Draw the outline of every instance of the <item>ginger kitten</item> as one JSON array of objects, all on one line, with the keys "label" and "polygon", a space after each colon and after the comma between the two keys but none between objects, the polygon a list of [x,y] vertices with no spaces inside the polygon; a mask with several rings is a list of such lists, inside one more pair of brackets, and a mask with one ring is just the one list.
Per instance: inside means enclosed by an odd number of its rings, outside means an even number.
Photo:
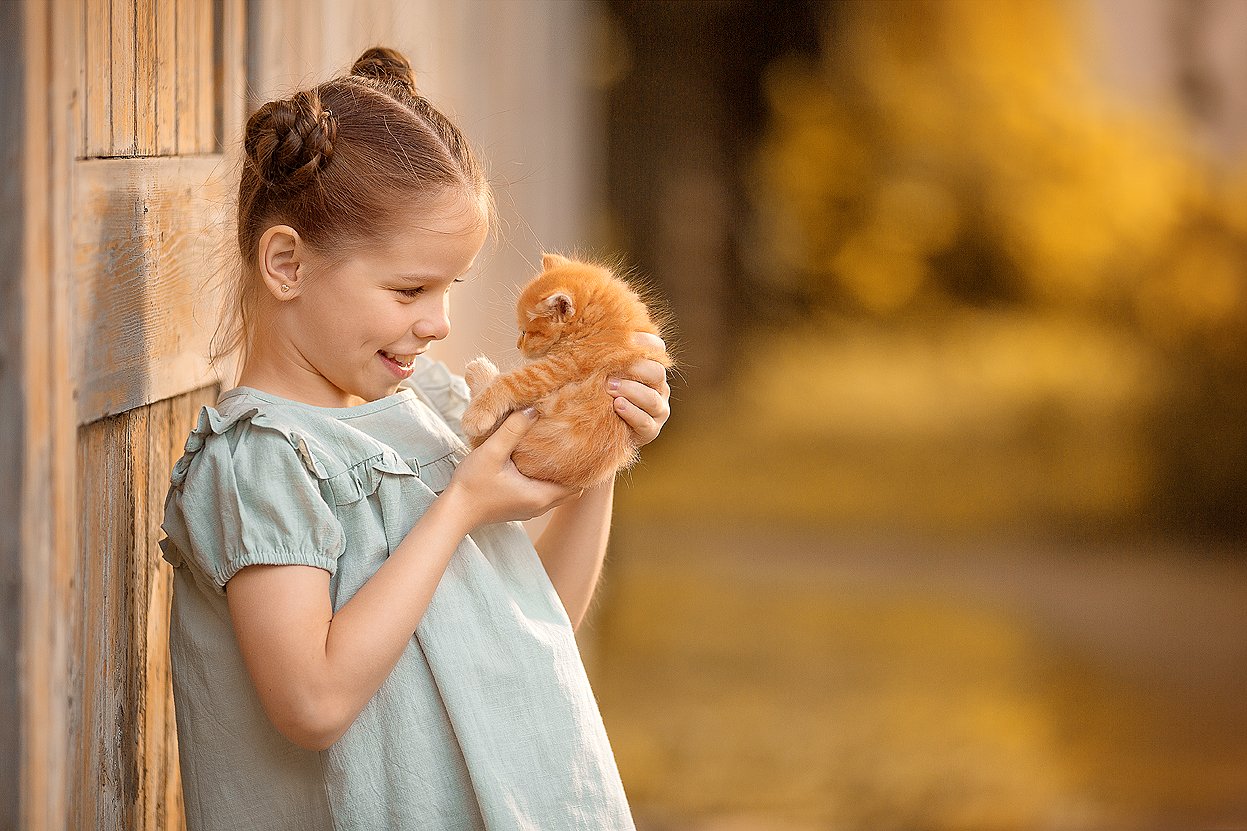
[{"label": "ginger kitten", "polygon": [[633,464],[639,456],[629,426],[615,413],[606,378],[617,377],[638,360],[648,357],[670,368],[674,363],[667,352],[637,347],[630,338],[637,331],[661,335],[661,330],[634,289],[601,266],[545,253],[542,272],[523,289],[517,305],[520,336],[517,346],[530,364],[502,375],[487,357],[471,360],[464,373],[473,397],[460,422],[475,448],[514,410],[534,405],[541,417],[519,443],[511,458],[525,476],[587,489],[610,479],[617,471]]}]

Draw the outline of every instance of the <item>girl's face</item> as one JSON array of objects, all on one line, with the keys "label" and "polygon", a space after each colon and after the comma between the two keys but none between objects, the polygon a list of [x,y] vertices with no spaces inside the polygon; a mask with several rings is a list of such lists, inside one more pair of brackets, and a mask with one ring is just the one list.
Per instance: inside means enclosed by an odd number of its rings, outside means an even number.
[{"label": "girl's face", "polygon": [[277,318],[279,363],[298,400],[323,406],[349,406],[394,394],[400,382],[412,374],[415,357],[450,333],[449,294],[452,285],[471,269],[489,231],[476,206],[461,194],[449,194],[422,211],[413,211],[404,228],[383,246],[359,251],[339,266],[322,266],[305,254],[303,265],[311,279],[299,285],[297,295],[280,304]]}]

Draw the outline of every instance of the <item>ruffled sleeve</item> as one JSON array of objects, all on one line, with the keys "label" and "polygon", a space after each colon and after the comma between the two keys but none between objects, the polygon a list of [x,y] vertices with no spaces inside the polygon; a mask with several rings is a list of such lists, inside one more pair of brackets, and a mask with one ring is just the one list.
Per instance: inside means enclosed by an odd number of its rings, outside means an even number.
[{"label": "ruffled sleeve", "polygon": [[460,420],[470,401],[470,391],[463,377],[456,375],[443,363],[422,355],[417,357],[417,363],[413,375],[402,385],[411,387],[418,395],[438,413],[464,445],[469,445],[469,440],[462,429]]},{"label": "ruffled sleeve", "polygon": [[222,595],[227,582],[244,566],[263,564],[293,564],[319,567],[333,574],[346,543],[343,529],[330,508],[321,484],[327,475],[308,438],[280,427],[253,407],[229,416],[205,406],[186,444],[185,453],[172,472],[162,528],[169,538],[161,542],[165,559],[175,566],[186,564]]}]

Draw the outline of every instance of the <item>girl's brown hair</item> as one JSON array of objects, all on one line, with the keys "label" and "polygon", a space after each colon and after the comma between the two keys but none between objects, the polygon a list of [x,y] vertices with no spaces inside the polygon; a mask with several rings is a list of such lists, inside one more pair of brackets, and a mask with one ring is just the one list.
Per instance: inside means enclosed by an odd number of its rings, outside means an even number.
[{"label": "girl's brown hair", "polygon": [[362,53],[349,73],[258,108],[247,121],[237,207],[237,243],[241,261],[236,278],[226,289],[225,312],[212,343],[211,357],[214,362],[241,350],[244,357],[251,344],[260,285],[256,253],[263,231],[276,224],[292,225],[306,244],[331,263],[343,260],[361,244],[379,241],[401,230],[398,225],[411,208],[458,190],[481,209],[480,221],[493,221],[492,197],[484,170],[458,129],[417,91],[411,65],[399,51],[376,46]]}]

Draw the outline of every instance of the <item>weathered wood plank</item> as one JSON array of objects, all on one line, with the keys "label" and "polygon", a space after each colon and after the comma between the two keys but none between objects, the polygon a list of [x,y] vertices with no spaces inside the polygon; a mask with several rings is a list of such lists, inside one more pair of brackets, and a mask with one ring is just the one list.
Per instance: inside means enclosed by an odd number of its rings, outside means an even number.
[{"label": "weathered wood plank", "polygon": [[196,43],[196,5],[205,0],[168,0],[174,7],[177,64],[175,77],[177,153],[183,155],[199,152],[198,139],[198,107],[197,94],[200,86],[197,79],[200,68],[197,64],[198,50]]},{"label": "weathered wood plank", "polygon": [[168,649],[171,568],[161,559],[158,544],[168,477],[202,404],[216,400],[215,386],[86,425],[79,430],[79,466],[93,475],[83,478],[78,493],[81,523],[82,672],[76,674],[83,721],[77,734],[81,761],[77,784],[91,799],[78,801],[70,827],[88,829],[132,828],[162,831],[184,827]]},{"label": "weathered wood plank", "polygon": [[81,672],[73,674],[71,692],[81,703],[77,753],[81,762],[74,785],[90,799],[73,799],[69,828],[107,831],[118,828],[172,831],[184,825],[168,647],[172,573],[157,547],[169,474],[202,405],[216,400],[217,387],[210,387],[86,425],[79,430],[79,466],[93,475],[83,478],[78,493],[81,522]]},{"label": "weathered wood plank", "polygon": [[136,154],[136,82],[135,51],[135,0],[113,0],[111,6],[111,37],[110,74],[112,107],[111,138],[108,156],[131,156]]},{"label": "weathered wood plank", "polygon": [[193,81],[196,87],[195,96],[195,152],[204,153],[219,152],[219,138],[217,134],[217,117],[219,109],[219,76],[220,68],[215,61],[217,34],[215,23],[215,11],[219,3],[201,0],[193,4],[195,37],[192,42],[195,53],[196,72]]},{"label": "weathered wood plank", "polygon": [[216,382],[207,364],[207,346],[217,323],[216,278],[228,266],[231,249],[225,230],[230,173],[217,157],[87,161],[76,164],[73,279],[75,306],[72,353],[77,359],[79,424]]},{"label": "weathered wood plank", "polygon": [[112,39],[112,16],[110,0],[84,0],[82,7],[82,27],[84,63],[86,70],[83,77],[85,88],[83,92],[84,144],[81,155],[87,157],[111,155],[112,141],[112,65],[111,61]]},{"label": "weathered wood plank", "polygon": [[83,808],[79,828],[102,830],[132,826],[127,806],[134,803],[137,777],[131,739],[136,734],[133,689],[128,670],[133,659],[132,610],[126,594],[133,582],[128,553],[134,548],[134,485],[131,466],[129,415],[121,415],[80,428],[79,469],[93,473],[79,492],[81,515],[83,614],[82,646],[84,655],[82,703],[83,728],[79,737],[83,794],[91,794],[90,805]]},{"label": "weathered wood plank", "polygon": [[249,114],[247,107],[247,12],[245,0],[220,0],[218,4],[220,11],[220,21],[217,40],[217,59],[220,69],[220,75],[215,96],[219,105],[220,113],[217,120],[221,138],[219,149],[231,157],[237,155],[246,118]]},{"label": "weathered wood plank", "polygon": [[136,116],[136,154],[141,155],[159,155],[158,101],[158,52],[156,22],[158,0],[135,0],[134,23],[135,38],[134,50]]},{"label": "weathered wood plank", "polygon": [[175,6],[170,0],[158,0],[155,5],[153,25],[153,38],[155,50],[155,101],[156,155],[175,155],[177,148],[176,81],[178,64],[176,50]]}]

